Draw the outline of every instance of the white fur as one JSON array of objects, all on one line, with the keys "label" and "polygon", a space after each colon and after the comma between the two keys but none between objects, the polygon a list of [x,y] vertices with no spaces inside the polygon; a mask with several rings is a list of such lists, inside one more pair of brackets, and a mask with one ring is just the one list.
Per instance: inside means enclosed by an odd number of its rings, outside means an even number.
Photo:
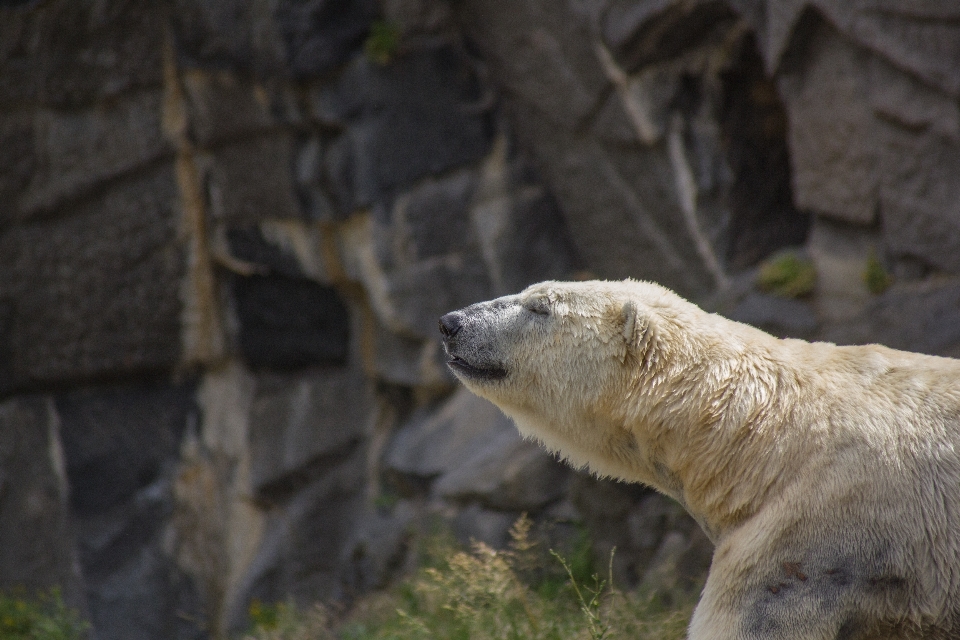
[{"label": "white fur", "polygon": [[447,348],[479,363],[496,363],[508,372],[503,380],[480,380],[459,374],[467,388],[499,405],[525,435],[539,440],[574,464],[604,475],[652,486],[682,502],[717,545],[711,572],[688,634],[694,640],[881,638],[960,638],[960,361],[896,351],[875,345],[852,347],[778,339],[753,328],[705,312],[656,284],[629,282],[540,283],[517,295],[463,309],[464,330]]}]

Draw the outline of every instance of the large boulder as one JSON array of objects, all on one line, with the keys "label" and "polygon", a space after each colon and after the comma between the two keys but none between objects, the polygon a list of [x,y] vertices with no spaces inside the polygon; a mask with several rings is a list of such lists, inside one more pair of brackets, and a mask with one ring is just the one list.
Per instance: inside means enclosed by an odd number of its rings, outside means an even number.
[{"label": "large boulder", "polygon": [[179,291],[185,268],[184,253],[178,237],[177,185],[171,168],[165,165],[108,188],[76,207],[68,218],[41,220],[0,232],[0,299],[8,306],[2,336],[6,343],[0,350],[0,371],[13,389],[37,383],[52,383],[167,369],[174,367],[181,357],[181,301]]}]

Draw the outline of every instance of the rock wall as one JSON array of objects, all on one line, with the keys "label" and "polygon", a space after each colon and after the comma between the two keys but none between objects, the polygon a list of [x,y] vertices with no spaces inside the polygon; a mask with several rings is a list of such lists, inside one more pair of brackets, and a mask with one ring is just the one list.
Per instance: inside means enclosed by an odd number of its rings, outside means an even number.
[{"label": "rock wall", "polygon": [[[519,513],[532,513],[541,531],[559,545],[585,527],[600,558],[616,544],[616,577],[627,585],[690,579],[706,566],[710,545],[676,505],[646,490],[577,475],[530,444],[490,405],[456,389],[435,337],[436,318],[449,310],[548,278],[635,277],[657,280],[710,307],[778,334],[850,342],[875,341],[931,353],[960,356],[960,11],[948,3],[809,0],[549,0],[382,0],[169,0],[151,3],[50,0],[0,2],[0,588],[57,586],[93,621],[97,639],[206,638],[243,627],[251,600],[344,600],[387,583],[415,561],[417,532],[445,521],[459,537],[501,544]],[[812,294],[798,300],[772,296],[755,286],[756,266],[785,247],[813,264],[818,278]],[[870,268],[880,274],[881,287],[863,278]]]}]

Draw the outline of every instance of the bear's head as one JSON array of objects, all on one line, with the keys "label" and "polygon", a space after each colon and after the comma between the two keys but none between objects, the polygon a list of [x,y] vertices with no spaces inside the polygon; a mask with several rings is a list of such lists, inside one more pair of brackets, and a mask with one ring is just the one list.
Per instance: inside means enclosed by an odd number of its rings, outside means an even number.
[{"label": "bear's head", "polygon": [[[603,474],[624,477],[624,470],[609,457],[624,447],[636,448],[635,440],[623,427],[638,406],[629,400],[642,388],[644,375],[655,373],[664,355],[657,334],[675,323],[676,318],[664,319],[660,311],[667,308],[674,316],[688,304],[670,291],[651,283],[633,281],[615,282],[593,281],[589,282],[546,282],[531,286],[524,291],[448,313],[439,320],[450,368],[469,390],[495,403],[512,418],[524,435],[540,440],[550,449],[559,452],[577,466],[588,466]],[[671,340],[671,352],[681,345]]]}]

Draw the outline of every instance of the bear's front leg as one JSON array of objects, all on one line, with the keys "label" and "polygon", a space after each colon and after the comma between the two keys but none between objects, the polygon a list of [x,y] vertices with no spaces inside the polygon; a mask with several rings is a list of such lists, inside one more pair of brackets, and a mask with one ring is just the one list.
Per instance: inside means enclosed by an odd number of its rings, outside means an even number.
[{"label": "bear's front leg", "polygon": [[692,619],[688,633],[688,640],[835,640],[839,637],[860,638],[855,629],[851,628],[853,618],[846,612],[845,599],[840,594],[821,592],[821,584],[805,575],[800,567],[789,566],[783,571],[769,572],[773,577],[769,579],[747,580],[734,584],[723,579],[729,575],[714,565]]}]

